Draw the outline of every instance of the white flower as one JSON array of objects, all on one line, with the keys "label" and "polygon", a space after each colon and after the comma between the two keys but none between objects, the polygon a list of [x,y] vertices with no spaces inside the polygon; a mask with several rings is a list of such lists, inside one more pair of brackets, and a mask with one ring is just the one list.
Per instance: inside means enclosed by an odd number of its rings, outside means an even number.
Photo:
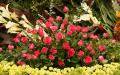
[{"label": "white flower", "polygon": [[8,33],[17,33],[21,31],[21,29],[15,26],[12,27],[8,29]]},{"label": "white flower", "polygon": [[0,14],[0,23],[4,23],[7,22]]},{"label": "white flower", "polygon": [[23,20],[22,19],[19,23],[23,25],[23,27],[31,29],[33,28],[27,23]]},{"label": "white flower", "polygon": [[14,11],[12,14],[11,12],[11,18],[17,21],[18,21],[18,17]]},{"label": "white flower", "polygon": [[30,23],[25,15],[24,14],[21,16],[22,20],[23,18],[26,23],[30,24]]},{"label": "white flower", "polygon": [[10,27],[20,26],[18,24],[10,21],[6,24],[4,24],[6,28],[12,28]]}]

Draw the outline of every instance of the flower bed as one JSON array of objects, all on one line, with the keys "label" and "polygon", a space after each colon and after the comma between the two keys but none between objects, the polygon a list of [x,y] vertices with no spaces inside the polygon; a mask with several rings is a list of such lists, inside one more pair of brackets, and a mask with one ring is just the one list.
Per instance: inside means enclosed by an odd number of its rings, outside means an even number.
[{"label": "flower bed", "polygon": [[100,65],[97,64],[97,65],[90,67],[84,67],[86,66],[82,67],[73,68],[75,67],[73,67],[61,69],[50,67],[43,67],[39,70],[38,68],[31,68],[31,67],[27,65],[25,66],[26,65],[22,66],[18,66],[13,63],[14,62],[1,61],[0,64],[0,75],[120,75],[120,63],[115,63]]}]

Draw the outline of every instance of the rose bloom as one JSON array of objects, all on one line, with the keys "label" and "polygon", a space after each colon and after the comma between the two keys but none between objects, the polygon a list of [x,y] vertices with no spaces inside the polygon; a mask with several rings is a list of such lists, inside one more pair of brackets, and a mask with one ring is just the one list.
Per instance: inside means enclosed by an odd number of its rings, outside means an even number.
[{"label": "rose bloom", "polygon": [[92,34],[91,33],[90,38],[94,40],[98,40],[98,36],[96,35]]},{"label": "rose bloom", "polygon": [[43,28],[39,28],[38,31],[40,37],[44,37],[44,35]]},{"label": "rose bloom", "polygon": [[66,49],[70,49],[70,47],[69,42],[64,42],[62,45],[63,48]]},{"label": "rose bloom", "polygon": [[37,51],[34,51],[34,55],[38,57],[40,55],[40,51],[39,50],[35,50]]},{"label": "rose bloom", "polygon": [[84,35],[83,33],[83,38],[87,38],[88,36],[88,34],[86,32]]},{"label": "rose bloom", "polygon": [[60,67],[64,67],[65,66],[64,61],[60,60],[58,60],[58,64]]},{"label": "rose bloom", "polygon": [[20,65],[26,65],[26,63],[22,61],[17,61],[17,64]]},{"label": "rose bloom", "polygon": [[74,25],[70,25],[70,29],[69,27],[70,31],[75,32],[76,30],[76,26]]},{"label": "rose bloom", "polygon": [[48,19],[49,22],[53,23],[54,21],[54,19],[51,15]]},{"label": "rose bloom", "polygon": [[61,16],[57,16],[56,19],[58,21],[62,20],[62,17]]},{"label": "rose bloom", "polygon": [[29,44],[29,49],[34,49],[35,47],[36,46],[32,43]]},{"label": "rose bloom", "polygon": [[31,33],[32,31],[32,29],[27,28],[26,31],[27,33]]},{"label": "rose bloom", "polygon": [[111,40],[112,44],[115,44],[117,42],[115,41],[117,40],[113,39]]},{"label": "rose bloom", "polygon": [[50,26],[50,28],[54,33],[57,29],[57,26]]},{"label": "rose bloom", "polygon": [[89,28],[87,27],[82,27],[81,30],[82,32],[87,33],[89,30]]},{"label": "rose bloom", "polygon": [[47,21],[45,24],[47,29],[48,28],[53,25],[52,24],[52,23]]},{"label": "rose bloom", "polygon": [[52,41],[52,38],[49,36],[48,36],[44,38],[43,41],[45,44],[50,45],[51,45]]},{"label": "rose bloom", "polygon": [[79,32],[80,32],[82,28],[80,26],[76,26],[76,31]]},{"label": "rose bloom", "polygon": [[42,19],[38,19],[37,21],[36,19],[36,24],[38,24],[44,21],[40,20]]},{"label": "rose bloom", "polygon": [[87,48],[89,51],[92,50],[92,44],[90,42],[87,46]]},{"label": "rose bloom", "polygon": [[33,60],[36,60],[38,57],[35,55],[31,55]]},{"label": "rose bloom", "polygon": [[90,64],[92,61],[92,57],[88,56],[83,59],[83,60],[86,64]]},{"label": "rose bloom", "polygon": [[100,62],[104,62],[104,60],[105,60],[103,56],[99,56],[98,59]]},{"label": "rose bloom", "polygon": [[68,31],[67,34],[68,36],[72,36],[73,32],[72,31]]},{"label": "rose bloom", "polygon": [[78,56],[81,57],[84,55],[84,51],[80,50],[78,53]]},{"label": "rose bloom", "polygon": [[59,32],[55,34],[55,38],[59,40],[60,40],[64,39],[64,35],[60,32]]},{"label": "rose bloom", "polygon": [[14,48],[14,46],[12,45],[8,45],[8,49],[11,50],[15,49]]},{"label": "rose bloom", "polygon": [[72,48],[71,47],[68,51],[68,58],[70,58],[74,56],[75,52],[76,51]]},{"label": "rose bloom", "polygon": [[69,23],[67,18],[64,19],[62,24],[67,25],[69,24],[67,23]]},{"label": "rose bloom", "polygon": [[55,58],[53,55],[49,55],[48,58],[53,61]]},{"label": "rose bloom", "polygon": [[99,50],[102,51],[100,52],[105,51],[106,47],[103,45],[99,45]]},{"label": "rose bloom", "polygon": [[50,50],[51,54],[56,54],[57,53],[57,49],[55,48],[51,48]]},{"label": "rose bloom", "polygon": [[78,46],[83,46],[84,43],[83,40],[79,40],[78,42]]},{"label": "rose bloom", "polygon": [[16,43],[20,42],[20,39],[16,37],[12,39],[14,40],[13,41]]},{"label": "rose bloom", "polygon": [[33,33],[31,34],[36,34],[37,32],[36,28],[35,30],[34,28],[31,32]]},{"label": "rose bloom", "polygon": [[108,38],[109,36],[109,34],[107,33],[103,33],[103,37]]},{"label": "rose bloom", "polygon": [[28,38],[24,37],[22,37],[21,40],[21,42],[25,43],[28,42]]},{"label": "rose bloom", "polygon": [[69,12],[69,8],[66,6],[64,6],[63,11],[65,13]]},{"label": "rose bloom", "polygon": [[45,55],[48,51],[48,48],[47,47],[43,47],[41,50],[41,53],[45,53]]},{"label": "rose bloom", "polygon": [[19,33],[17,33],[16,36],[16,38],[20,38],[22,35]]},{"label": "rose bloom", "polygon": [[31,59],[32,57],[33,56],[29,53],[26,53],[26,59]]},{"label": "rose bloom", "polygon": [[0,48],[0,52],[4,51],[2,50],[4,49]]},{"label": "rose bloom", "polygon": [[21,56],[22,57],[24,58],[28,55],[26,53],[22,53]]},{"label": "rose bloom", "polygon": [[64,30],[65,29],[65,25],[63,24],[61,24],[60,29]]},{"label": "rose bloom", "polygon": [[90,53],[94,55],[96,53],[95,50],[91,50]]}]

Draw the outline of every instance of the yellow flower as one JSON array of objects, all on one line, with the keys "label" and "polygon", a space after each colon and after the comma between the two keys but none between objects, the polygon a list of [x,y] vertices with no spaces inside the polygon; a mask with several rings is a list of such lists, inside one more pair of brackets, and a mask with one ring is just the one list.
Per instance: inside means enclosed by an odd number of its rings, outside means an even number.
[{"label": "yellow flower", "polygon": [[120,11],[116,11],[116,16],[120,18]]}]

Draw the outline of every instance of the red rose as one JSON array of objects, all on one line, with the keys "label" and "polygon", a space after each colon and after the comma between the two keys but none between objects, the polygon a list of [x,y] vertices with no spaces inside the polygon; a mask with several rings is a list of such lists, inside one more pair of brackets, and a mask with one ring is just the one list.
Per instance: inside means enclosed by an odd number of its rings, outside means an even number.
[{"label": "red rose", "polygon": [[60,67],[64,67],[65,66],[64,61],[60,60],[58,60],[58,64]]},{"label": "red rose", "polygon": [[20,42],[20,39],[16,37],[17,38],[13,38],[13,41],[16,43]]},{"label": "red rose", "polygon": [[48,27],[52,26],[52,23],[47,21],[45,25],[46,25],[46,28],[50,28]]},{"label": "red rose", "polygon": [[64,42],[62,45],[63,48],[66,49],[70,49],[70,47],[69,42]]},{"label": "red rose", "polygon": [[84,51],[79,50],[81,51],[78,52],[78,56],[81,57],[84,55]]},{"label": "red rose", "polygon": [[36,28],[35,30],[34,28],[31,32],[33,33],[31,34],[36,34],[37,32]]},{"label": "red rose", "polygon": [[79,32],[80,32],[82,28],[80,26],[76,26],[76,31]]},{"label": "red rose", "polygon": [[21,42],[25,43],[28,42],[28,38],[24,37],[22,37],[21,40]]},{"label": "red rose", "polygon": [[103,33],[103,37],[108,38],[109,36],[109,34],[107,33]]},{"label": "red rose", "polygon": [[50,26],[50,28],[54,33],[57,29],[57,26]]},{"label": "red rose", "polygon": [[17,33],[16,36],[16,38],[20,38],[22,35],[19,33]]},{"label": "red rose", "polygon": [[73,32],[72,31],[68,31],[67,34],[68,36],[72,36]]},{"label": "red rose", "polygon": [[34,55],[38,57],[40,55],[40,51],[39,50],[35,50],[37,51],[34,51]]},{"label": "red rose", "polygon": [[102,51],[100,52],[105,51],[106,47],[103,45],[99,45],[99,50]]},{"label": "red rose", "polygon": [[26,65],[26,63],[22,61],[17,61],[17,64],[20,65]]},{"label": "red rose", "polygon": [[84,42],[81,40],[79,40],[78,44],[79,46],[83,46]]},{"label": "red rose", "polygon": [[92,50],[92,44],[91,43],[87,45],[87,48],[89,51]]},{"label": "red rose", "polygon": [[54,22],[54,18],[50,16],[48,19],[49,22],[53,23]]},{"label": "red rose", "polygon": [[48,36],[44,38],[43,41],[45,44],[50,45],[51,45],[52,41],[52,38],[49,36]]},{"label": "red rose", "polygon": [[12,45],[8,45],[8,49],[11,50],[15,49],[14,48],[14,46]]},{"label": "red rose", "polygon": [[64,30],[65,29],[65,25],[63,24],[61,24],[60,29]]},{"label": "red rose", "polygon": [[0,48],[0,52],[4,51],[2,50],[4,49]]},{"label": "red rose", "polygon": [[39,28],[38,31],[40,37],[44,37],[43,28]]},{"label": "red rose", "polygon": [[84,35],[83,33],[83,38],[87,38],[88,36],[88,34],[86,32]]},{"label": "red rose", "polygon": [[61,16],[57,16],[56,19],[58,21],[62,20],[62,17]]},{"label": "red rose", "polygon": [[35,47],[36,46],[32,43],[29,44],[29,49],[34,49]]},{"label": "red rose", "polygon": [[33,58],[34,60],[38,58],[36,55],[30,55],[32,56],[32,60]]},{"label": "red rose", "polygon": [[66,6],[64,6],[63,11],[65,13],[67,13],[69,10],[70,9]]},{"label": "red rose", "polygon": [[62,24],[67,25],[69,24],[67,23],[69,23],[67,18],[64,19]]},{"label": "red rose", "polygon": [[68,51],[68,57],[70,58],[74,56],[75,52],[76,51],[72,48],[71,47]]},{"label": "red rose", "polygon": [[104,62],[104,60],[105,60],[103,56],[99,56],[98,59],[100,62]]},{"label": "red rose", "polygon": [[92,34],[91,33],[90,38],[94,40],[98,40],[99,39],[97,35]]},{"label": "red rose", "polygon": [[85,33],[86,33],[90,30],[89,29],[88,27],[82,27],[82,30],[81,31]]},{"label": "red rose", "polygon": [[86,64],[90,64],[92,61],[92,57],[88,56],[83,59],[83,60]]},{"label": "red rose", "polygon": [[21,56],[22,57],[24,58],[28,55],[26,53],[22,53]]},{"label": "red rose", "polygon": [[32,31],[32,29],[27,28],[26,31],[27,33],[31,33]]},{"label": "red rose", "polygon": [[59,32],[55,34],[55,39],[56,37],[59,41],[60,40],[64,39],[64,35],[60,32]]},{"label": "red rose", "polygon": [[52,55],[50,55],[47,57],[51,60],[54,60],[56,58]]},{"label": "red rose", "polygon": [[55,48],[51,48],[50,50],[51,54],[56,54],[57,53],[57,49]]},{"label": "red rose", "polygon": [[70,25],[70,29],[69,27],[70,31],[75,32],[76,30],[76,26],[74,25]]},{"label": "red rose", "polygon": [[44,47],[41,49],[41,53],[45,53],[45,55],[48,51],[48,48]]},{"label": "red rose", "polygon": [[44,21],[40,20],[42,19],[38,19],[37,21],[36,19],[36,24],[38,24]]},{"label": "red rose", "polygon": [[96,53],[95,50],[91,50],[90,53],[94,55]]}]

